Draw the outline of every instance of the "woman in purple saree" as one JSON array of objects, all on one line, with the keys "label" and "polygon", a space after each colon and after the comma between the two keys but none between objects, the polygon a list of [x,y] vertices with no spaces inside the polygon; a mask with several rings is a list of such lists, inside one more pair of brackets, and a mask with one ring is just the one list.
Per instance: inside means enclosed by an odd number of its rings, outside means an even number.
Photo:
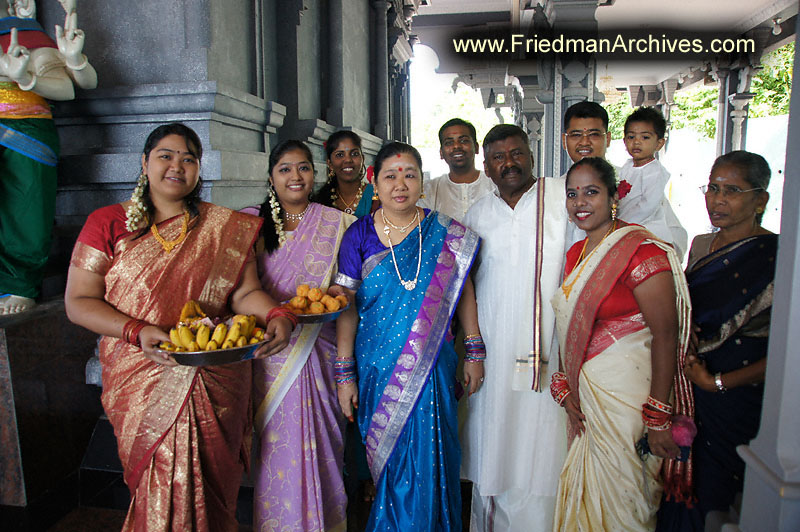
[{"label": "woman in purple saree", "polygon": [[[288,346],[278,354],[254,364],[255,429],[260,439],[256,450],[254,520],[255,530],[308,531],[343,531],[346,527],[346,499],[342,477],[344,417],[338,407],[333,372],[333,361],[336,352],[334,322],[323,324],[302,324],[292,336]],[[250,207],[244,211],[265,218],[263,234],[257,248],[258,271],[264,290],[279,302],[294,297],[297,285],[306,284],[326,290],[333,275],[342,236],[354,217],[308,200],[313,184],[313,157],[302,142],[289,140],[279,145],[271,152],[269,162],[270,192],[262,207]]]},{"label": "woman in purple saree", "polygon": [[[339,376],[339,401],[347,416],[357,407],[357,420],[365,441],[369,466],[377,491],[367,530],[451,531],[461,529],[460,452],[457,431],[455,379],[457,360],[450,333],[450,323],[456,308],[469,338],[479,338],[474,290],[468,275],[479,245],[478,235],[444,215],[415,207],[421,191],[421,161],[414,147],[395,142],[382,148],[375,160],[376,187],[383,209],[354,223],[345,235],[339,257],[339,272],[334,281],[354,295],[356,311],[348,311],[338,320],[338,364],[355,361],[358,383]],[[480,354],[465,365],[464,380],[470,393],[477,391],[484,373]]]}]

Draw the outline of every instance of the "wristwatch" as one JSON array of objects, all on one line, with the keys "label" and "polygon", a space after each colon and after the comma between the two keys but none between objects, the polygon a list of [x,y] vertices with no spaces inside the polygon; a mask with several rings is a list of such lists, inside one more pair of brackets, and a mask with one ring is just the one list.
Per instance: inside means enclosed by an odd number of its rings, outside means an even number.
[{"label": "wristwatch", "polygon": [[721,374],[722,376],[721,372],[719,372],[714,375],[714,381],[718,392],[725,392],[727,389],[724,385],[722,381]]}]

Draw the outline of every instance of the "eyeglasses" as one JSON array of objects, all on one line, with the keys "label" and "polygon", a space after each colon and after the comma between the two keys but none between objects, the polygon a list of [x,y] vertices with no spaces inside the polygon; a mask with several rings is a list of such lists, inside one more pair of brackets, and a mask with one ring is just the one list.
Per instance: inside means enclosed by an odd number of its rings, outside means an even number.
[{"label": "eyeglasses", "polygon": [[758,187],[744,190],[734,185],[726,185],[722,187],[716,184],[710,184],[699,187],[703,194],[707,196],[715,196],[721,193],[724,198],[731,198],[739,196],[741,194],[748,192],[764,190],[762,187]]},{"label": "eyeglasses", "polygon": [[595,130],[583,131],[574,130],[569,132],[565,133],[565,136],[573,140],[578,140],[583,137],[587,137],[591,140],[598,140],[604,138],[606,135],[606,133],[599,130]]}]

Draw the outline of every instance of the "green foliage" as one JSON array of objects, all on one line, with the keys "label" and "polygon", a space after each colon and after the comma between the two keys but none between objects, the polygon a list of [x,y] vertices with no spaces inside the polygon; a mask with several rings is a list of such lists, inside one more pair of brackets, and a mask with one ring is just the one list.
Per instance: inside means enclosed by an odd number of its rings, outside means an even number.
[{"label": "green foliage", "polygon": [[715,87],[704,87],[700,86],[677,92],[675,96],[675,104],[670,115],[671,128],[676,129],[689,128],[709,138],[714,138],[716,133],[717,102],[719,95],[719,89]]},{"label": "green foliage", "polygon": [[[429,95],[430,99],[418,107],[415,101],[415,112],[411,121],[411,138],[416,148],[439,148],[438,130],[444,122],[452,118],[457,117],[467,120],[475,126],[479,145],[490,128],[500,122],[494,108],[490,109],[484,108],[480,91],[474,90],[463,83],[459,83],[455,92],[449,91],[444,94],[435,93]],[[510,108],[503,108],[502,112],[505,123],[513,123],[511,116]]]},{"label": "green foliage", "polygon": [[756,94],[749,106],[749,117],[759,117],[789,114],[789,109],[795,48],[793,41],[785,46],[767,54],[762,59],[762,68],[753,79],[751,83],[751,91]]},{"label": "green foliage", "polygon": [[[762,69],[752,78],[750,90],[755,94],[749,105],[749,118],[788,114],[790,99],[795,47],[793,41],[785,46],[762,56]],[[718,88],[700,87],[678,92],[675,97],[676,105],[672,112],[671,122],[674,129],[688,127],[710,138],[714,138],[716,131]]]},{"label": "green foliage", "polygon": [[634,110],[629,104],[629,99],[625,97],[614,102],[604,104],[604,107],[608,113],[609,117],[609,128],[608,128],[612,135],[612,139],[622,139],[624,134],[624,124],[626,119]]}]

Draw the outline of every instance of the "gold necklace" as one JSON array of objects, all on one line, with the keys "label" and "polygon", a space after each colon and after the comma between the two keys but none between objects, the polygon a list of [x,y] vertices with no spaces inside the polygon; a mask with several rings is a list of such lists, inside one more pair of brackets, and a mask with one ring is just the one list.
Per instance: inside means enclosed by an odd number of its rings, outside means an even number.
[{"label": "gold necklace", "polygon": [[616,228],[616,221],[614,221],[612,225],[600,241],[592,250],[584,261],[584,253],[588,243],[588,235],[585,241],[581,253],[578,258],[576,265],[581,263],[581,267],[571,282],[564,282],[561,287],[566,299],[568,299],[574,286],[581,275],[585,267],[588,262],[588,258],[599,248],[602,243]]},{"label": "gold necklace", "polygon": [[189,218],[190,216],[188,212],[184,212],[180,235],[174,240],[170,241],[166,241],[160,234],[155,223],[152,224],[150,228],[154,237],[161,245],[164,250],[169,253],[184,240],[187,234],[188,224]]},{"label": "gold necklace", "polygon": [[[349,203],[345,201],[339,192],[337,188],[334,189],[336,194],[344,207],[344,212],[348,214],[353,214],[355,211],[360,201],[364,191],[365,187],[365,183],[362,182],[355,196],[353,201]],[[336,198],[333,198],[335,202]]]},{"label": "gold necklace", "polygon": [[[385,225],[403,233],[413,224],[418,220],[419,214],[418,209],[415,209],[416,216],[407,224],[403,226],[398,226],[394,224],[389,220],[385,216],[384,211],[385,210],[381,209],[381,214]],[[388,230],[385,226],[384,230],[388,236]]]}]

